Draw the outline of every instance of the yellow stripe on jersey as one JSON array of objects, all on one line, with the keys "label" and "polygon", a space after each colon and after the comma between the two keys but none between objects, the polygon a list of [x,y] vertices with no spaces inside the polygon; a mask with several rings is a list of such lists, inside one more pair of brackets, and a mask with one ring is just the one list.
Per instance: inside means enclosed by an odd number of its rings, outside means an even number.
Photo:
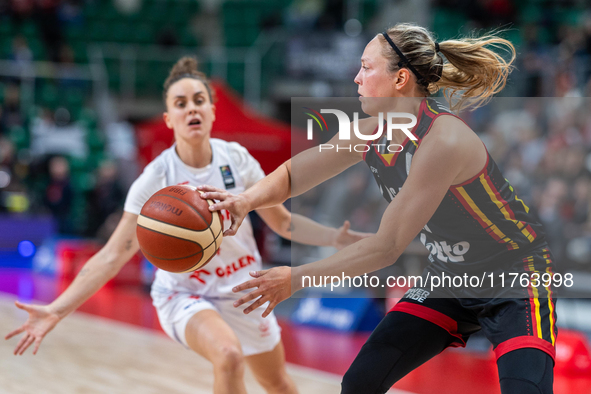
[{"label": "yellow stripe on jersey", "polygon": [[439,114],[440,113],[431,108],[430,104],[429,106],[429,101],[427,100],[425,100],[426,104],[429,109],[429,110],[435,114]]},{"label": "yellow stripe on jersey", "polygon": [[515,200],[521,202],[527,214],[528,212],[529,214],[529,208],[521,199],[516,196],[515,195]]},{"label": "yellow stripe on jersey", "polygon": [[535,237],[525,228],[525,224],[521,221],[516,220],[508,211],[503,203],[496,197],[496,193],[493,191],[488,179],[486,178],[484,174],[481,174],[479,178],[481,183],[487,192],[491,200],[499,209],[503,214],[506,220],[514,222],[518,228],[524,235],[528,239],[530,243],[534,241]]},{"label": "yellow stripe on jersey", "polygon": [[388,165],[391,165],[392,161],[393,158],[395,154],[391,153],[387,154],[380,154],[386,161]]},{"label": "yellow stripe on jersey", "polygon": [[[530,282],[530,286],[532,290],[534,301],[535,306],[536,326],[536,330],[538,338],[543,339],[541,323],[540,304],[539,299],[539,295],[537,287],[531,286]],[[531,272],[534,273],[536,272],[533,262],[533,256],[528,256],[528,267]]]},{"label": "yellow stripe on jersey", "polygon": [[[527,214],[528,212],[529,214],[529,207],[519,198],[515,195],[515,200],[521,202]],[[513,186],[509,185],[509,188],[511,192],[514,192]],[[507,182],[509,181],[505,178],[505,179]]]},{"label": "yellow stripe on jersey", "polygon": [[[551,285],[546,288],[548,292],[548,303],[550,311],[549,320],[550,318],[550,331],[552,344],[554,347],[555,343],[555,338],[554,331],[555,327],[554,316],[554,306],[552,300],[552,294]],[[552,276],[551,268],[549,265],[546,269],[546,273],[548,273]],[[548,265],[552,262],[548,259],[546,259],[546,264]]]},{"label": "yellow stripe on jersey", "polygon": [[519,247],[515,242],[508,237],[494,224],[490,220],[479,208],[467,193],[463,187],[458,187],[456,190],[458,191],[471,208],[478,216],[490,229],[496,236],[500,240],[511,245],[512,249],[518,249]]}]

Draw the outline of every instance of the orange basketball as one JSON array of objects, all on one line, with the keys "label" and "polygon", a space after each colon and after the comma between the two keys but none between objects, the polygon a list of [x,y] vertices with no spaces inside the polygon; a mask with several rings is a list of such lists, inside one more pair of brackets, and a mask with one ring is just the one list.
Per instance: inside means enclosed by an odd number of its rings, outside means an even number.
[{"label": "orange basketball", "polygon": [[223,239],[223,222],[220,212],[209,212],[208,207],[214,202],[202,199],[195,187],[186,185],[178,185],[163,188],[154,194],[143,206],[137,222],[137,235],[142,252],[149,261],[159,268],[171,272],[180,273],[193,271],[207,264],[215,254]]}]

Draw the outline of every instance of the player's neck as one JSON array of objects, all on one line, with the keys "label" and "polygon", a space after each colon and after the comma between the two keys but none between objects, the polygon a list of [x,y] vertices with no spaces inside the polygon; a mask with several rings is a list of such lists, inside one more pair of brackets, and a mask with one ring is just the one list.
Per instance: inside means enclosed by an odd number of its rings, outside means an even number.
[{"label": "player's neck", "polygon": [[419,114],[420,106],[425,97],[406,97],[401,100],[397,100],[396,112],[412,113],[416,116]]},{"label": "player's neck", "polygon": [[177,141],[176,147],[176,151],[178,155],[182,162],[188,166],[195,168],[201,168],[205,167],[211,163],[212,159],[212,151],[211,146],[208,140],[201,143],[196,146],[192,146],[186,143],[181,141]]}]

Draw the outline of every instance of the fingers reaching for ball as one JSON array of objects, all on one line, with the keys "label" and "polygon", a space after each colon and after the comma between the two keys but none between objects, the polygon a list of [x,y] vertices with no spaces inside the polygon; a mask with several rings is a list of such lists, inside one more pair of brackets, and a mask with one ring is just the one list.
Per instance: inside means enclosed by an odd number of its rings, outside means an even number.
[{"label": "fingers reaching for ball", "polygon": [[205,199],[210,199],[219,200],[209,206],[209,211],[216,211],[227,210],[231,216],[231,226],[223,232],[223,236],[230,236],[235,235],[250,210],[248,202],[242,194],[234,195],[224,190],[208,185],[203,185],[198,187],[198,190],[202,192],[201,196]]},{"label": "fingers reaching for ball", "polygon": [[226,190],[218,188],[213,186],[207,185],[202,185],[197,188],[200,193],[201,198],[206,199],[223,201],[230,197],[234,196]]}]

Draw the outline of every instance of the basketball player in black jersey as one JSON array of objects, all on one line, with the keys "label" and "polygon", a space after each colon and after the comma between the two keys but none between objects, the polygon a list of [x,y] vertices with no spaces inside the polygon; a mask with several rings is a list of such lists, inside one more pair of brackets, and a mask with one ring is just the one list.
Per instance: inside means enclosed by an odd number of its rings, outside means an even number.
[{"label": "basketball player in black jersey", "polygon": [[[371,272],[393,264],[417,235],[430,251],[430,263],[423,275],[457,274],[480,271],[492,267],[500,272],[553,273],[553,258],[545,241],[542,227],[501,173],[478,136],[461,120],[428,96],[442,88],[455,109],[480,106],[504,87],[516,53],[511,43],[494,35],[452,40],[436,43],[427,29],[411,24],[398,24],[373,39],[366,47],[361,59],[362,66],[355,79],[364,112],[375,115],[372,98],[395,97],[395,111],[415,114],[418,123],[412,131],[416,140],[394,136],[391,141],[374,141],[366,153],[344,149],[323,151],[313,148],[301,153],[240,195],[232,196],[223,191],[204,185],[205,197],[222,200],[210,209],[228,209],[233,215],[233,225],[224,235],[233,235],[249,210],[277,204],[306,191],[362,160],[368,164],[389,205],[374,236],[362,240],[321,261],[297,267],[280,267],[253,273],[254,279],[238,286],[235,291],[256,288],[236,302],[235,306],[254,300],[245,313],[269,302],[265,315],[300,288],[302,276],[353,276]],[[502,394],[552,394],[556,331],[556,316],[552,288],[527,286],[512,292],[485,298],[474,289],[412,289],[386,316],[374,331],[343,378],[342,394],[383,393],[409,372],[448,347],[463,346],[472,333],[481,329],[493,345],[497,361]],[[359,132],[372,135],[380,123],[374,116],[359,121]],[[329,143],[336,146],[367,143],[353,134],[351,141],[340,141],[336,135]],[[392,154],[382,149],[389,144],[403,145],[402,151]],[[489,48],[505,49],[511,55],[508,60]],[[297,163],[298,172],[291,172],[292,161]],[[461,90],[457,101],[451,100]]]}]

